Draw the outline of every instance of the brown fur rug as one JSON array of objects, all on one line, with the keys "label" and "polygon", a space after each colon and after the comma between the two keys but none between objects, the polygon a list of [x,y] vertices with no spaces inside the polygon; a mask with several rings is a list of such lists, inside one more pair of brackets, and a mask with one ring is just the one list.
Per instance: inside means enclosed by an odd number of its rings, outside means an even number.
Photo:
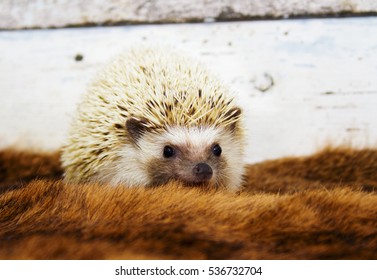
[{"label": "brown fur rug", "polygon": [[369,149],[360,150],[328,148],[309,157],[281,159],[248,166],[245,189],[238,194],[219,191],[188,188],[173,183],[159,188],[143,189],[113,188],[95,185],[66,185],[60,181],[61,172],[58,153],[50,154],[4,150],[0,152],[0,259],[7,259],[377,259],[377,150]]}]

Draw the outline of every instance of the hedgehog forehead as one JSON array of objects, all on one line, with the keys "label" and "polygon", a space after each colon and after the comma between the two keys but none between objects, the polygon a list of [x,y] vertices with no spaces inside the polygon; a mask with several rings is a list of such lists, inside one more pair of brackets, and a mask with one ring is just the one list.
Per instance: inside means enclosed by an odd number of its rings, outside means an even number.
[{"label": "hedgehog forehead", "polygon": [[216,142],[218,142],[222,132],[219,128],[212,127],[196,126],[190,127],[178,126],[174,126],[168,128],[166,132],[163,136],[165,142],[174,145],[179,146],[183,146],[198,150],[205,149],[212,145]]},{"label": "hedgehog forehead", "polygon": [[189,127],[175,125],[177,126],[169,126],[163,130],[150,131],[152,133],[146,133],[139,143],[142,147],[143,151],[151,155],[158,154],[163,146],[169,145],[177,147],[184,151],[190,152],[192,154],[203,155],[210,147],[216,143],[229,143],[231,139],[231,135],[228,135],[224,129],[218,127],[208,126],[193,126]]}]

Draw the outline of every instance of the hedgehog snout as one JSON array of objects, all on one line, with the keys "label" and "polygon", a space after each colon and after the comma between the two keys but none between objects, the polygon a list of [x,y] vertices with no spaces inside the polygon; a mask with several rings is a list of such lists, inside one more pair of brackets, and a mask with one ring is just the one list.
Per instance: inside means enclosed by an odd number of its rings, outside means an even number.
[{"label": "hedgehog snout", "polygon": [[194,175],[197,180],[202,182],[207,181],[208,181],[212,178],[213,172],[212,168],[206,163],[198,163],[198,164],[194,166],[193,170],[192,170]]}]

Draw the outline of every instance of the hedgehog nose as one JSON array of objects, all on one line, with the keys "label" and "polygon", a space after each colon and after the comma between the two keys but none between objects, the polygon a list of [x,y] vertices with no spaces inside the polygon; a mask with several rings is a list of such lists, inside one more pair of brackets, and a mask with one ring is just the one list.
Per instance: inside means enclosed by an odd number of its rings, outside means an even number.
[{"label": "hedgehog nose", "polygon": [[204,163],[199,163],[193,168],[193,172],[196,178],[201,181],[207,181],[211,179],[213,173],[212,169],[208,164]]}]

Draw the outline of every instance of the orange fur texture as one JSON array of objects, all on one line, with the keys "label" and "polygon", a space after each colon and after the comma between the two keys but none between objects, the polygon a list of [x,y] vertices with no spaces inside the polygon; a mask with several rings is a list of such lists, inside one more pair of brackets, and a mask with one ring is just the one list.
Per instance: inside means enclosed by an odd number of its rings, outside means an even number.
[{"label": "orange fur texture", "polygon": [[173,182],[165,186],[148,189],[100,186],[95,184],[77,185],[64,184],[60,179],[62,171],[59,162],[59,153],[45,153],[21,152],[9,149],[0,152],[0,259],[7,259],[377,259],[377,150],[370,149],[358,150],[347,148],[328,148],[309,157],[279,159],[249,166],[244,190],[236,194],[220,190],[208,190],[185,187]]}]

